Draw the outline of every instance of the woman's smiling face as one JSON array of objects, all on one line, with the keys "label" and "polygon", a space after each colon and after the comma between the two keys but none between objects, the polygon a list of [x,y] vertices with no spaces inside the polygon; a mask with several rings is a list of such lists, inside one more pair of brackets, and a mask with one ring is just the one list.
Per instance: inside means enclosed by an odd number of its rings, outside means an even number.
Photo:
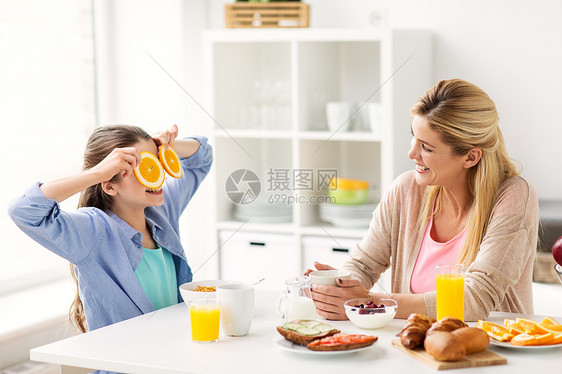
[{"label": "woman's smiling face", "polygon": [[415,176],[416,182],[422,186],[428,186],[441,185],[445,187],[451,186],[461,182],[466,183],[466,178],[467,170],[464,162],[467,156],[463,155],[458,155],[453,152],[452,147],[443,142],[440,134],[431,128],[426,118],[422,116],[415,115],[413,119],[411,128],[412,136],[411,146],[408,156],[415,164]]}]

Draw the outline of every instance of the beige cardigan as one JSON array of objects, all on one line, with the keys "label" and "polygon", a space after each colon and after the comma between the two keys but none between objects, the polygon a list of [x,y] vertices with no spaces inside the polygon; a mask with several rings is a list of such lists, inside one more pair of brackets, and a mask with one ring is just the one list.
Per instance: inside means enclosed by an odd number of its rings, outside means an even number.
[{"label": "beige cardigan", "polygon": [[[538,209],[538,201],[534,189],[522,177],[515,177],[508,180],[501,185],[495,200],[487,230],[475,261],[468,267],[465,277],[465,320],[472,321],[486,318],[491,311],[500,311],[520,313],[533,313],[532,284],[532,273],[537,243],[539,214]],[[351,257],[342,268],[351,272],[353,278],[358,279],[366,289],[371,289],[384,271],[391,266],[391,293],[411,293],[410,280],[420,247],[425,228],[417,222],[426,188],[418,185],[414,179],[414,171],[408,171],[397,178],[374,212],[368,232],[352,252]],[[426,309],[429,316],[436,318],[436,292],[424,293]]]}]

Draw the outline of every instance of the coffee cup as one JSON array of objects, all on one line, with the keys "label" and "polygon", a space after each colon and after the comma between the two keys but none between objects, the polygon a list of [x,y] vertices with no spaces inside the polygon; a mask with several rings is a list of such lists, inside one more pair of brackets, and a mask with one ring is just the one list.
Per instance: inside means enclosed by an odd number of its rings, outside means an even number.
[{"label": "coffee cup", "polygon": [[334,269],[329,270],[322,270],[312,271],[309,276],[313,285],[322,285],[337,286],[337,278],[350,278],[351,276],[350,272]]},{"label": "coffee cup", "polygon": [[243,336],[248,334],[252,323],[254,303],[254,286],[249,284],[239,283],[231,283],[217,286],[217,300],[220,310],[220,317],[222,329],[225,334],[231,336]]}]

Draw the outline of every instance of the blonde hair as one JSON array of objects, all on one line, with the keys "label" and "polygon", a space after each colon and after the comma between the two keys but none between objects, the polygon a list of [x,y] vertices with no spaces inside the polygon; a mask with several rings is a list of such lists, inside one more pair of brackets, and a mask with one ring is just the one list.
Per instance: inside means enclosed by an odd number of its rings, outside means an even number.
[{"label": "blonde hair", "polygon": [[[133,146],[136,143],[143,139],[148,140],[153,138],[140,127],[125,125],[113,125],[111,126],[104,126],[96,128],[88,140],[84,154],[83,170],[88,170],[101,162],[113,149]],[[101,187],[101,182],[87,188],[81,192],[78,204],[78,208],[87,207],[95,207],[103,211],[111,210],[112,202],[110,196],[105,193]],[[71,305],[69,312],[69,319],[76,329],[84,333],[88,329],[84,312],[84,308],[80,297],[78,283],[73,264],[70,264],[71,275],[76,285],[76,290],[75,297]],[[119,173],[110,180],[118,182]]]},{"label": "blonde hair", "polygon": [[[507,153],[502,134],[498,126],[498,115],[494,103],[486,93],[474,84],[459,79],[441,80],[420,98],[411,109],[411,114],[424,117],[429,123],[430,127],[441,135],[443,141],[452,147],[453,152],[459,155],[465,155],[473,148],[479,148],[483,151],[480,161],[468,171],[469,190],[474,198],[467,218],[467,234],[457,260],[467,267],[473,262],[478,252],[486,230],[493,202],[501,184],[506,180],[520,174]],[[425,196],[420,218],[424,223],[428,221],[432,213],[437,214],[441,206],[442,186],[430,186]]]}]

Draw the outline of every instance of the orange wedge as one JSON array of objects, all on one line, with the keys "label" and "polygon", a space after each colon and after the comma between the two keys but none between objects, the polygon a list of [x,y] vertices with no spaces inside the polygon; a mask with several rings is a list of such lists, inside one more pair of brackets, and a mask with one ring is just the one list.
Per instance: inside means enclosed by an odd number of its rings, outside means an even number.
[{"label": "orange wedge", "polygon": [[545,328],[549,330],[549,331],[562,332],[562,325],[551,317],[546,317],[538,324]]},{"label": "orange wedge", "polygon": [[515,336],[505,327],[488,321],[478,320],[478,327],[483,330],[492,338],[499,341],[510,341]]},{"label": "orange wedge", "polygon": [[555,340],[555,334],[548,332],[550,333],[532,335],[528,334],[520,334],[511,339],[510,344],[515,345],[521,346],[532,345],[547,345],[552,344]]},{"label": "orange wedge", "polygon": [[516,321],[517,325],[528,334],[532,335],[543,334],[549,333],[549,331],[545,328],[536,322],[528,319],[522,318],[517,318]]},{"label": "orange wedge", "polygon": [[516,320],[506,319],[504,321],[504,325],[508,330],[510,334],[517,335],[523,333],[525,333],[525,331],[518,326]]},{"label": "orange wedge", "polygon": [[176,152],[171,147],[167,147],[161,146],[159,149],[159,158],[162,165],[168,174],[173,177],[178,178],[182,178],[183,170],[181,166],[180,160]]},{"label": "orange wedge", "polygon": [[165,178],[165,174],[163,169],[157,157],[153,154],[144,150],[141,154],[141,163],[134,169],[134,173],[139,182],[144,186],[151,189],[157,189],[163,185]]}]

